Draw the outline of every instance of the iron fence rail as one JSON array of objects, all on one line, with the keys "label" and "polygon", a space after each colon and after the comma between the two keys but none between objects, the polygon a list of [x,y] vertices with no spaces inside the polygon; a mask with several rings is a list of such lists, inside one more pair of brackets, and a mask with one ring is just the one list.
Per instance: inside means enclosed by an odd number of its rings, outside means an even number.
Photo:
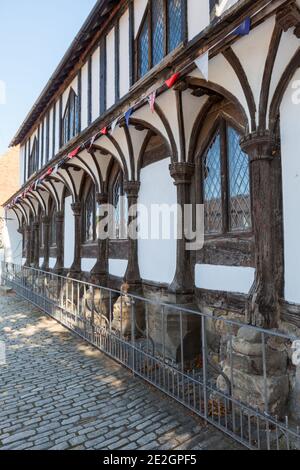
[{"label": "iron fence rail", "polygon": [[[2,263],[2,281],[19,295],[33,304],[85,340],[132,371],[137,376],[145,380],[248,448],[273,450],[286,449],[300,445],[300,435],[299,428],[291,424],[287,415],[282,412],[280,417],[272,414],[268,384],[272,362],[268,349],[268,340],[277,340],[287,347],[297,339],[291,336],[240,323],[234,320],[207,314],[180,306],[157,301],[54,274],[37,269]],[[242,400],[238,392],[240,385],[235,375],[235,352],[233,343],[240,327],[246,327],[260,338],[261,361],[262,365],[259,378],[261,385],[261,406],[254,405],[249,389],[247,399]],[[221,325],[226,330],[225,339],[225,348],[219,348],[217,359],[211,348],[211,332],[216,324]],[[229,373],[225,374],[223,366],[227,362]]]}]

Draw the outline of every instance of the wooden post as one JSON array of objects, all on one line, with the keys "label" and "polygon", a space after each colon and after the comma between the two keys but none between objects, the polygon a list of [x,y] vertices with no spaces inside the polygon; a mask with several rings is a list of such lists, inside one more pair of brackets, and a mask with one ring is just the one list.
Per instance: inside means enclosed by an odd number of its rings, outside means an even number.
[{"label": "wooden post", "polygon": [[266,131],[250,134],[241,140],[241,148],[249,155],[251,176],[252,208],[252,219],[255,241],[256,276],[254,285],[251,291],[247,308],[248,320],[251,324],[268,328],[277,327],[279,316],[279,307],[278,300],[282,283],[282,231],[281,172],[280,157],[278,153],[278,146],[275,138]]},{"label": "wooden post", "polygon": [[[174,278],[169,288],[170,292],[175,294],[184,295],[193,293],[194,281],[191,270],[190,257],[190,252],[186,250],[186,246],[187,240],[185,236],[185,225],[184,216],[177,223],[181,223],[181,227],[178,227],[183,236],[177,239],[177,248],[176,271]],[[194,164],[179,162],[170,165],[170,173],[172,178],[174,179],[174,183],[177,188],[177,204],[181,207],[182,215],[184,215],[184,205],[190,203],[190,190],[191,180],[194,173]]]},{"label": "wooden post", "polygon": [[54,269],[55,273],[60,274],[62,274],[63,268],[63,243],[64,235],[63,237],[64,218],[64,214],[61,210],[61,212],[56,212],[55,218],[56,226],[56,240],[57,256],[56,263]]},{"label": "wooden post", "polygon": [[[97,218],[96,222],[97,230],[97,261],[91,272],[93,282],[96,281],[100,285],[105,287],[107,285],[108,269],[108,239],[101,239],[98,226],[105,217],[105,215],[101,216],[98,215],[98,209],[97,211]],[[98,208],[103,205],[106,205],[108,202],[108,197],[107,193],[99,193],[95,195]]]},{"label": "wooden post", "polygon": [[26,267],[30,267],[31,263],[31,227],[30,225],[26,225],[25,229],[26,239],[26,258],[25,265]]},{"label": "wooden post", "polygon": [[72,265],[70,269],[70,275],[73,277],[80,275],[81,271],[81,218],[82,206],[80,202],[74,202],[71,206],[75,218],[74,231],[75,242],[74,244],[74,260]]},{"label": "wooden post", "polygon": [[[125,275],[125,279],[131,288],[131,289],[135,290],[139,288],[141,281],[139,268],[138,257],[138,240],[129,236],[128,263],[127,270]],[[128,201],[128,209],[129,213],[128,218],[128,226],[135,218],[135,216],[130,215],[130,209],[137,204],[138,200],[138,196],[140,187],[140,183],[136,181],[128,181],[124,183],[124,190],[127,195]]]},{"label": "wooden post", "polygon": [[33,249],[33,264],[36,269],[40,268],[39,267],[39,258],[40,248],[39,231],[40,227],[39,224],[39,220],[40,219],[36,218],[33,225],[33,235],[34,233],[33,240],[33,244],[34,242]]},{"label": "wooden post", "polygon": [[42,219],[43,229],[43,234],[44,240],[43,238],[44,254],[44,259],[43,264],[41,269],[45,271],[47,271],[49,268],[50,247],[49,244],[50,224],[50,220],[47,215],[43,215]]}]

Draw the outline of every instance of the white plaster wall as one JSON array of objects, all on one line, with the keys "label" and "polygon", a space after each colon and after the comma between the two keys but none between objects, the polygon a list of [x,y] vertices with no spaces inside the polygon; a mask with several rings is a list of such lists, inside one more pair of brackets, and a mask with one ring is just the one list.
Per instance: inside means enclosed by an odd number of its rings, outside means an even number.
[{"label": "white plaster wall", "polygon": [[47,161],[46,148],[47,133],[46,130],[47,132],[47,120],[45,116],[44,121],[44,144],[43,142],[44,150],[43,160],[43,164],[44,166]]},{"label": "white plaster wall", "polygon": [[197,264],[195,267],[195,283],[196,287],[204,289],[239,293],[244,294],[248,294],[253,284],[255,277],[255,269],[246,267],[216,266],[218,265],[201,265]]},{"label": "white plaster wall", "polygon": [[257,108],[259,110],[259,105],[262,82],[266,59],[268,54],[271,39],[275,23],[274,16],[253,29],[248,36],[241,37],[236,43],[232,45],[232,48],[238,57],[243,67],[246,74],[253,93]]},{"label": "white plaster wall", "polygon": [[128,264],[128,262],[127,260],[115,259],[109,259],[109,274],[115,276],[119,277],[123,277],[125,276]]},{"label": "white plaster wall", "polygon": [[39,258],[39,267],[41,268],[44,262],[44,258]]},{"label": "white plaster wall", "polygon": [[74,258],[74,218],[71,207],[72,201],[72,196],[65,198],[65,204],[64,209],[65,213],[64,236],[64,267],[68,269],[72,265]]},{"label": "white plaster wall", "polygon": [[128,10],[120,17],[119,28],[119,70],[120,82],[119,80],[120,86],[120,97],[122,97],[128,92],[130,87],[129,74],[129,14]]},{"label": "white plaster wall", "polygon": [[[223,55],[219,54],[219,55],[215,57],[209,61],[209,80],[214,83],[218,84],[235,96],[244,109],[248,118],[249,124],[249,128],[251,123],[250,115],[246,99],[241,85],[234,71]],[[200,78],[202,78],[200,73],[197,68],[190,75]]]},{"label": "white plaster wall", "polygon": [[199,0],[187,0],[187,8],[188,30],[188,39],[190,40],[194,38],[194,37],[208,26],[210,22],[210,15],[209,0],[201,0],[199,3]]},{"label": "white plaster wall", "polygon": [[[140,272],[142,279],[165,283],[171,283],[174,277],[176,268],[176,242],[175,238],[168,240],[160,239],[154,240],[148,239],[138,239],[138,255]],[[170,159],[168,158],[148,166],[141,170],[141,185],[138,203],[144,205],[149,211],[151,208],[151,204],[167,204],[172,205],[177,203],[177,193],[169,172]],[[147,222],[142,214],[139,218],[139,225],[144,227]]]},{"label": "white plaster wall", "polygon": [[59,131],[60,123],[59,106],[59,101],[57,101],[56,104],[56,121],[55,126],[56,124],[55,133],[55,154],[57,154],[59,150]]},{"label": "white plaster wall", "polygon": [[85,63],[83,67],[82,68],[82,84],[81,105],[81,124],[82,130],[86,128],[88,124],[88,63]]},{"label": "white plaster wall", "polygon": [[52,107],[49,114],[50,118],[49,116],[50,121],[49,126],[49,151],[48,160],[51,160],[53,153],[53,109]]},{"label": "white plaster wall", "polygon": [[90,272],[93,268],[95,265],[97,261],[97,259],[95,258],[92,259],[82,258],[81,263],[81,267],[82,271],[86,272]]},{"label": "white plaster wall", "polygon": [[55,267],[56,263],[57,259],[56,261],[56,258],[49,258],[49,268],[52,269]]},{"label": "white plaster wall", "polygon": [[4,257],[6,262],[11,262],[17,264],[22,264],[22,235],[18,231],[19,226],[16,216],[13,211],[6,211],[6,219],[4,224],[3,233],[4,253]]},{"label": "white plaster wall", "polygon": [[[282,75],[290,60],[300,46],[300,40],[294,35],[293,28],[290,28],[287,32],[283,32],[282,36],[275,61],[271,80],[269,97],[270,95],[269,103],[269,107],[273,97],[277,86]],[[267,117],[267,123],[269,123],[269,108],[268,106]]]},{"label": "white plaster wall", "polygon": [[[292,95],[295,91],[292,87],[293,80],[300,80],[300,70],[298,69],[287,89],[282,102],[280,123],[281,131],[281,147],[282,169],[283,191],[283,209],[284,231],[284,256],[285,264],[284,268],[285,278],[285,299],[291,302],[300,303],[300,249],[299,245],[300,235],[300,220],[299,216],[300,198],[300,160],[299,156],[300,114],[300,104],[297,105],[292,103]],[[298,99],[300,97],[298,92]]]},{"label": "white plaster wall", "polygon": [[100,57],[100,48],[98,47],[92,56],[92,119],[93,121],[99,117],[100,113]]},{"label": "white plaster wall", "polygon": [[106,68],[107,77],[106,82],[106,88],[107,110],[115,103],[115,28],[113,28],[107,36],[106,39],[107,61]]},{"label": "white plaster wall", "polygon": [[148,1],[149,0],[134,0],[134,36],[136,37],[138,33],[140,27],[145,11]]}]

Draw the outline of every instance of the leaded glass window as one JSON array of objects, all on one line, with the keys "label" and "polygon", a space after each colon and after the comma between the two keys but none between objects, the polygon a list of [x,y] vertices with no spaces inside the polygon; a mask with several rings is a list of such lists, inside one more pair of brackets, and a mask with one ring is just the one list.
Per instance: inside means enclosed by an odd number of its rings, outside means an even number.
[{"label": "leaded glass window", "polygon": [[252,226],[251,219],[250,176],[248,156],[241,150],[240,143],[240,135],[237,130],[222,119],[202,159],[202,187],[205,218],[205,231],[208,235],[219,234],[230,232],[243,232],[250,231]]},{"label": "leaded glass window", "polygon": [[229,192],[230,214],[230,227],[232,231],[237,231],[246,230],[251,228],[251,211],[250,192],[249,169],[249,164],[248,157],[241,149],[239,143],[240,137],[236,130],[231,127],[227,127],[227,134],[228,155],[229,175]]},{"label": "leaded glass window", "polygon": [[84,242],[94,241],[96,237],[96,217],[95,206],[96,208],[95,199],[95,190],[93,185],[89,190],[86,197],[84,206],[83,229]]},{"label": "leaded glass window", "polygon": [[183,30],[182,7],[182,0],[168,0],[168,25],[169,29],[168,40],[168,52],[170,52],[178,46],[182,40],[183,34]]},{"label": "leaded glass window", "polygon": [[73,89],[71,89],[69,97],[63,119],[63,140],[62,144],[64,145],[77,135],[79,131],[79,115],[78,98],[76,94]]},{"label": "leaded glass window", "polygon": [[220,233],[222,230],[222,195],[221,172],[221,141],[219,132],[214,139],[203,161],[203,167],[202,172],[204,179],[203,188],[205,211],[205,227],[207,233]]},{"label": "leaded glass window", "polygon": [[35,138],[33,143],[32,150],[29,156],[28,167],[28,178],[36,172],[38,168],[38,143],[36,138]]},{"label": "leaded glass window", "polygon": [[164,0],[154,0],[152,3],[152,65],[154,66],[162,60],[164,56],[164,46],[165,32],[166,24],[164,14]]},{"label": "leaded glass window", "polygon": [[137,38],[137,78],[141,78],[154,66],[161,62],[164,57],[173,50],[183,41],[184,33],[184,6],[185,2],[182,0],[150,0],[148,4]]}]

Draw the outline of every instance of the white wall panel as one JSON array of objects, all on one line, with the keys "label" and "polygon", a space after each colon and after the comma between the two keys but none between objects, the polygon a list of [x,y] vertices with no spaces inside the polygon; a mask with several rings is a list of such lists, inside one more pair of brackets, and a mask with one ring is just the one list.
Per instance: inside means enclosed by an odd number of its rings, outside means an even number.
[{"label": "white wall panel", "polygon": [[281,149],[282,169],[283,191],[283,208],[284,230],[285,292],[285,299],[291,302],[300,303],[300,251],[299,247],[300,231],[300,219],[298,215],[300,204],[300,160],[299,155],[300,115],[300,98],[299,87],[297,96],[299,101],[299,104],[293,103],[293,95],[296,91],[291,87],[294,80],[300,80],[300,70],[298,70],[294,76],[287,89],[282,103],[280,124],[281,128]]},{"label": "white wall panel", "polygon": [[188,39],[190,40],[194,38],[194,37],[208,26],[210,22],[210,15],[209,0],[187,0],[187,9],[188,31]]},{"label": "white wall panel", "polygon": [[4,253],[5,261],[21,265],[22,261],[22,235],[18,231],[19,226],[17,218],[14,212],[10,210],[6,212],[7,218],[4,225],[3,232]]},{"label": "white wall panel", "polygon": [[107,51],[106,70],[107,75],[106,82],[106,98],[107,110],[115,103],[115,29],[113,28],[107,36],[106,39],[106,53]]},{"label": "white wall panel", "polygon": [[82,68],[82,82],[81,103],[81,126],[82,130],[86,128],[88,124],[88,63],[86,63]]},{"label": "white wall panel", "polygon": [[119,26],[119,73],[120,93],[120,97],[124,96],[128,92],[130,87],[129,73],[129,56],[130,58],[129,49],[129,14],[128,9],[120,19]]},{"label": "white wall panel", "polygon": [[71,207],[72,201],[72,197],[67,197],[65,200],[65,209],[64,207],[65,212],[64,235],[64,268],[70,268],[74,260],[74,248],[75,244],[74,229],[74,216]]},{"label": "white wall panel", "polygon": [[134,33],[135,37],[136,37],[140,27],[145,11],[148,1],[149,0],[134,0]]},{"label": "white wall panel", "polygon": [[[176,247],[177,245],[175,237],[165,240],[161,234],[160,239],[138,239],[138,255],[140,272],[142,279],[165,283],[171,283],[174,277],[176,269]],[[170,176],[169,167],[171,160],[168,158],[148,166],[141,170],[141,185],[138,202],[144,206],[150,213],[152,204],[166,204],[171,206],[177,203],[177,195],[176,188]],[[139,225],[144,227],[148,225],[150,218],[141,213],[139,220]],[[158,220],[152,219],[152,224],[155,224]],[[152,227],[154,231],[156,227]]]},{"label": "white wall panel", "polygon": [[195,267],[195,285],[199,288],[217,291],[232,292],[244,294],[248,294],[253,284],[255,277],[255,269],[246,267],[221,266],[213,265],[201,265],[197,264]]},{"label": "white wall panel", "polygon": [[96,120],[99,117],[100,113],[100,48],[98,47],[92,56],[92,121]]},{"label": "white wall panel", "polygon": [[119,277],[123,277],[125,276],[128,264],[128,262],[127,260],[115,259],[109,259],[109,274],[115,276]]}]

